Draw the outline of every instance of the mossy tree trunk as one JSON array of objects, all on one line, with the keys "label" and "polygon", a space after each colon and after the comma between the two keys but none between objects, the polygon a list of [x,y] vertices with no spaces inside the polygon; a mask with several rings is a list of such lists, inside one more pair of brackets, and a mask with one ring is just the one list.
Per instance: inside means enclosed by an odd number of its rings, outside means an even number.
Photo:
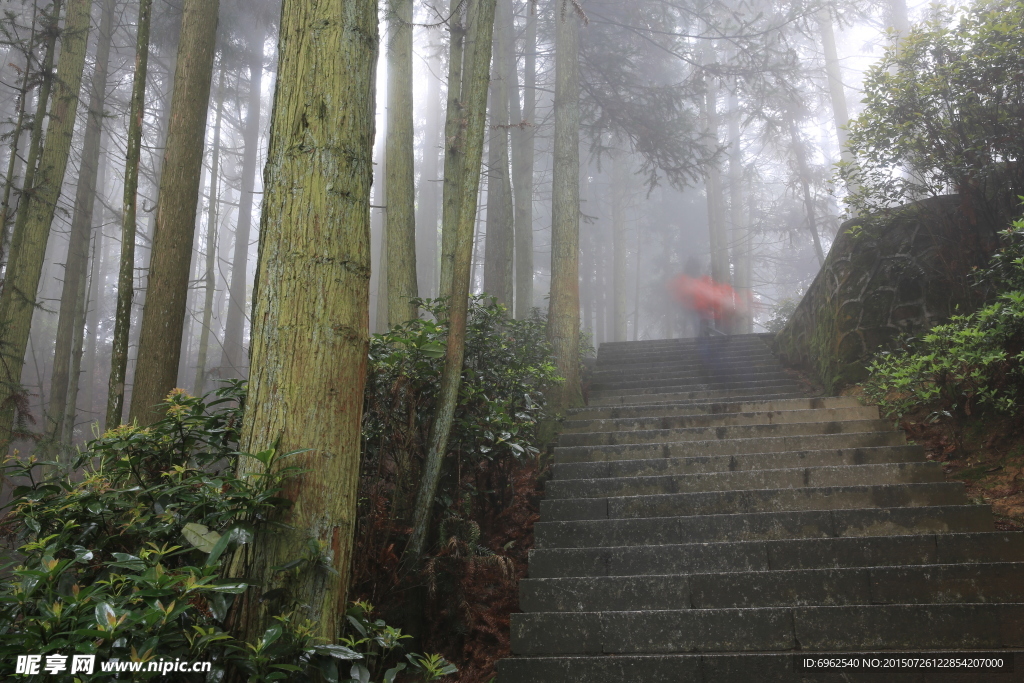
[{"label": "mossy tree trunk", "polygon": [[448,85],[446,109],[445,132],[444,179],[442,191],[442,226],[439,289],[439,297],[449,297],[452,293],[452,282],[455,254],[456,237],[459,221],[460,195],[463,183],[463,142],[462,129],[464,125],[463,114],[463,66],[468,15],[475,8],[476,0],[450,0],[450,17],[449,22],[450,44],[447,80]]},{"label": "mossy tree trunk", "polygon": [[149,50],[152,0],[140,0],[137,27],[137,38],[133,87],[130,104],[122,209],[121,249],[118,280],[105,424],[108,429],[120,425],[122,420],[131,320],[131,311],[134,289],[135,245],[137,230],[137,217],[138,181]]},{"label": "mossy tree trunk", "polygon": [[61,42],[61,51],[54,80],[48,125],[37,170],[29,184],[26,171],[26,185],[22,195],[12,240],[12,249],[0,302],[0,319],[4,324],[0,338],[0,450],[5,450],[10,441],[16,410],[16,397],[20,390],[20,378],[28,343],[33,314],[37,305],[36,298],[51,226],[64,179],[70,152],[84,68],[90,24],[91,0],[69,0]]},{"label": "mossy tree trunk", "polygon": [[[284,525],[266,529],[250,547],[248,574],[256,583],[241,599],[240,631],[251,642],[264,633],[273,614],[292,611],[296,620],[312,619],[319,636],[333,643],[344,621],[355,520],[362,408],[369,342],[369,204],[373,170],[375,64],[378,50],[377,2],[369,0],[324,3],[313,0],[285,0],[281,13],[278,74],[266,171],[255,298],[249,396],[240,440],[243,452],[309,450],[284,462],[302,467],[304,472],[288,480],[282,495],[293,502],[279,521]],[[294,572],[279,572],[275,567],[308,556],[311,542],[320,555]],[[253,474],[257,461],[243,458],[241,474]],[[278,598],[263,600],[272,590]]]},{"label": "mossy tree trunk", "polygon": [[387,262],[386,291],[388,324],[392,326],[418,317],[418,307],[411,301],[419,295],[416,273],[416,236],[415,213],[412,47],[412,24],[413,0],[388,0],[388,23],[387,57],[388,64],[386,164],[384,240],[386,244],[384,251]]},{"label": "mossy tree trunk", "polygon": [[[463,124],[459,126],[456,139],[448,142],[448,149],[456,148],[462,153],[461,170],[462,187],[456,192],[461,202],[457,208],[458,220],[453,237],[449,318],[445,358],[436,409],[430,433],[428,454],[424,466],[413,518],[413,527],[405,553],[407,562],[417,563],[425,548],[434,506],[434,500],[458,398],[464,357],[474,233],[486,118],[489,73],[496,0],[471,0],[461,89]],[[447,228],[450,217],[446,214],[444,221]],[[446,184],[448,178],[446,161]]]},{"label": "mossy tree trunk", "polygon": [[580,209],[579,162],[580,87],[579,82],[579,41],[580,19],[571,0],[563,0],[556,15],[554,145],[552,207],[551,285],[547,331],[559,372],[565,382],[551,390],[550,406],[554,413],[560,414],[583,403],[579,362],[580,322],[578,265]]},{"label": "mossy tree trunk", "polygon": [[47,433],[53,441],[61,441],[69,397],[69,384],[71,373],[71,361],[76,333],[81,331],[82,315],[80,309],[87,268],[89,246],[93,225],[93,216],[101,151],[100,144],[107,85],[107,77],[116,4],[115,0],[104,0],[99,30],[82,151],[59,309],[49,403]]},{"label": "mossy tree trunk", "polygon": [[149,275],[141,325],[129,420],[145,426],[160,418],[157,407],[176,385],[185,317],[189,275],[199,193],[218,19],[219,0],[185,0],[170,112],[170,120],[158,200]]},{"label": "mossy tree trunk", "polygon": [[246,377],[248,372],[248,360],[243,344],[246,306],[247,265],[254,199],[255,179],[257,173],[261,114],[261,97],[264,56],[265,27],[259,23],[249,38],[250,79],[243,142],[242,174],[238,216],[235,232],[222,358],[220,364],[225,377]]},{"label": "mossy tree trunk", "polygon": [[[532,313],[534,292],[533,224],[534,158],[536,99],[536,62],[537,18],[534,4],[530,3],[523,41],[524,66],[523,103],[520,109],[517,67],[514,57],[509,63],[509,93],[512,123],[516,125],[511,130],[513,188],[515,208],[515,318],[520,319],[528,318]],[[511,40],[508,49],[514,51],[515,47]],[[515,32],[510,19],[509,30]]]}]

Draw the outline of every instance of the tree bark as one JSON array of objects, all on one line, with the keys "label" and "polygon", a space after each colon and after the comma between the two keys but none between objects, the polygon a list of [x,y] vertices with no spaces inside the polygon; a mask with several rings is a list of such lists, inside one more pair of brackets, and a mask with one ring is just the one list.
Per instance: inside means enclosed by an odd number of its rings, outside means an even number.
[{"label": "tree bark", "polygon": [[387,43],[388,83],[385,202],[386,206],[384,234],[386,243],[388,315],[389,327],[418,317],[418,307],[411,301],[417,297],[414,156],[413,90],[412,63],[412,0],[388,0],[388,26],[389,38]]},{"label": "tree bark", "polygon": [[143,124],[152,8],[152,0],[140,0],[137,27],[137,39],[133,85],[129,116],[122,213],[121,249],[116,303],[105,424],[108,429],[120,425],[122,419],[131,322],[131,312],[134,289],[135,245],[137,230],[137,200],[142,128]]},{"label": "tree bark", "polygon": [[[294,502],[281,516],[282,526],[264,529],[248,550],[253,587],[242,598],[240,627],[248,643],[262,635],[274,614],[292,611],[296,620],[311,619],[319,637],[334,643],[344,623],[355,520],[362,408],[369,340],[369,202],[373,171],[376,57],[378,49],[376,0],[323,3],[312,0],[285,0],[281,16],[279,47],[280,62],[271,128],[256,285],[249,397],[242,428],[241,451],[253,453],[273,448],[280,454],[302,448],[311,449],[287,461],[304,469],[289,479],[281,495]],[[296,572],[279,572],[274,567],[307,555],[311,541],[321,548],[320,562],[308,562]],[[243,476],[257,472],[257,461],[245,458],[239,467]],[[263,595],[283,588],[281,598],[263,600]]]},{"label": "tree bark", "polygon": [[[707,164],[706,177],[706,189],[709,224],[709,233],[711,249],[711,276],[714,281],[726,284],[730,283],[729,252],[725,225],[724,198],[721,177],[721,170],[716,160]],[[719,145],[719,137],[720,117],[717,103],[719,91],[717,79],[714,75],[709,74],[705,76],[705,99],[704,106],[707,136],[714,148]],[[709,47],[704,56],[705,65],[714,59],[714,52]]]},{"label": "tree bark", "polygon": [[116,0],[104,0],[96,50],[95,64],[90,93],[74,208],[64,272],[64,277],[56,336],[47,427],[47,434],[54,441],[60,441],[64,430],[63,423],[69,399],[70,365],[76,333],[80,331],[82,297],[79,289],[84,287],[90,239],[93,228],[93,209],[95,204],[103,118],[106,95],[107,79]]},{"label": "tree bark", "polygon": [[200,396],[205,392],[207,359],[216,285],[216,263],[219,211],[219,185],[221,132],[223,116],[224,78],[226,69],[222,64],[218,84],[214,135],[212,148],[205,255],[204,296],[203,314],[200,333],[193,395]]},{"label": "tree bark", "polygon": [[483,290],[511,312],[514,304],[514,282],[513,277],[514,255],[514,214],[509,162],[510,71],[508,61],[508,44],[511,38],[511,26],[506,26],[511,19],[511,0],[498,0],[493,30],[493,62],[490,89],[490,132],[488,148],[488,163],[486,237],[484,248],[484,279]]},{"label": "tree bark", "polygon": [[437,297],[438,271],[438,229],[440,188],[438,175],[440,170],[440,145],[443,134],[440,92],[440,77],[436,75],[442,64],[438,54],[431,54],[428,60],[428,76],[426,112],[424,131],[423,156],[418,194],[417,233],[416,245],[418,290],[421,296],[431,298]]},{"label": "tree bark", "polygon": [[185,0],[165,154],[158,201],[149,276],[140,333],[139,347],[129,419],[145,426],[162,417],[156,407],[176,385],[185,317],[189,275],[212,76],[218,18],[219,0]]},{"label": "tree bark", "polygon": [[46,138],[43,144],[37,171],[29,184],[30,165],[26,172],[26,184],[20,204],[12,244],[12,250],[3,291],[0,295],[0,320],[5,322],[0,353],[0,450],[5,450],[10,441],[16,411],[15,398],[20,389],[20,381],[49,234],[67,167],[84,68],[90,21],[91,0],[70,0],[62,36],[61,52],[56,72]]},{"label": "tree bark", "polygon": [[249,52],[250,83],[244,132],[241,188],[229,287],[229,298],[225,325],[223,355],[220,363],[223,377],[248,377],[248,360],[243,343],[246,311],[247,266],[254,200],[255,179],[258,169],[261,111],[262,77],[263,76],[265,27],[259,23],[250,39]]},{"label": "tree bark", "polygon": [[[463,162],[464,150],[459,146],[464,143],[463,66],[467,24],[470,12],[475,10],[477,0],[450,0],[450,18],[449,22],[450,42],[445,130],[444,179],[442,191],[442,231],[439,288],[439,297],[450,297],[452,293],[452,283],[455,253],[463,179]],[[462,9],[469,3],[470,11]]]},{"label": "tree bark", "polygon": [[751,249],[749,229],[744,220],[743,187],[743,159],[741,142],[739,98],[734,89],[729,94],[727,119],[730,150],[729,156],[730,224],[734,270],[734,288],[737,299],[738,314],[733,321],[733,329],[729,331],[736,334],[747,334],[753,332],[753,323],[751,306],[753,299],[751,257]]},{"label": "tree bark", "polygon": [[849,117],[847,101],[843,84],[831,16],[828,10],[823,8],[816,13],[817,20],[822,41],[832,110],[842,162],[848,166],[854,163],[853,155],[848,146],[848,132],[846,128],[849,122]]},{"label": "tree bark", "polygon": [[[417,564],[424,551],[438,483],[459,393],[464,355],[474,234],[485,128],[492,33],[495,13],[495,0],[471,0],[470,19],[465,49],[465,61],[461,87],[464,124],[458,127],[458,139],[448,142],[448,149],[458,148],[463,155],[460,171],[463,185],[459,192],[458,223],[455,227],[451,269],[451,301],[449,311],[447,344],[435,414],[430,433],[428,454],[424,466],[413,517],[413,527],[405,552],[406,562]],[[446,227],[450,218],[446,214],[444,218]],[[446,184],[449,179],[446,159]]]},{"label": "tree bark", "polygon": [[547,332],[559,373],[565,381],[550,392],[549,404],[553,414],[563,414],[567,409],[583,404],[579,363],[579,286],[578,267],[580,206],[579,199],[579,126],[580,122],[579,51],[579,18],[570,0],[561,0],[561,10],[556,15],[555,61],[554,146],[552,198],[551,284]]},{"label": "tree bark", "polygon": [[[537,19],[534,3],[527,3],[529,7],[523,45],[524,61],[523,106],[520,112],[516,59],[510,60],[509,93],[512,123],[516,125],[511,130],[513,187],[515,207],[515,316],[518,320],[527,318],[532,314],[534,293],[533,214],[536,96],[536,61]],[[514,45],[510,42],[509,48],[514,50]]]},{"label": "tree bark", "polygon": [[793,152],[796,162],[803,193],[809,231],[810,231],[816,255],[820,266],[824,264],[825,256],[821,243],[816,223],[815,208],[810,186],[810,174],[807,166],[806,151],[799,133],[795,117],[790,116],[789,124],[793,148]]},{"label": "tree bark", "polygon": [[613,294],[613,341],[620,342],[626,341],[628,329],[626,303],[626,254],[625,199],[627,182],[625,151],[619,150],[613,154],[613,186],[611,190],[612,216]]}]

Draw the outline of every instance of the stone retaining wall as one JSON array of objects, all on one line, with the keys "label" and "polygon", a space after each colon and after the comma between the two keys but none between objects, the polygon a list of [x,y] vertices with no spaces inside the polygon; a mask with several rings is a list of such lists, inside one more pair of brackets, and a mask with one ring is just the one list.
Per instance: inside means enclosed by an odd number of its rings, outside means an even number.
[{"label": "stone retaining wall", "polygon": [[973,310],[978,302],[969,285],[969,272],[975,267],[983,265],[999,243],[995,231],[989,226],[971,226],[961,213],[959,196],[951,195],[926,200],[900,208],[884,221],[851,220],[843,224],[822,269],[785,327],[777,336],[773,346],[784,363],[810,373],[831,393],[865,378],[868,359],[903,333],[918,334],[944,321],[958,310]]}]

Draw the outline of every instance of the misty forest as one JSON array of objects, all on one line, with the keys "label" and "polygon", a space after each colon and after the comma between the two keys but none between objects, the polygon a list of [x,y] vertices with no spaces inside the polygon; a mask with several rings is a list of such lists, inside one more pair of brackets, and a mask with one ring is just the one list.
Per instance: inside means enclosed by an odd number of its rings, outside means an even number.
[{"label": "misty forest", "polygon": [[[0,416],[0,670],[5,680],[114,680],[524,683],[827,680],[795,669],[793,652],[1003,651],[1024,648],[1024,125],[1024,2],[1020,0],[628,0],[2,0],[0,22]],[[1002,662],[971,681],[1012,681]]]}]

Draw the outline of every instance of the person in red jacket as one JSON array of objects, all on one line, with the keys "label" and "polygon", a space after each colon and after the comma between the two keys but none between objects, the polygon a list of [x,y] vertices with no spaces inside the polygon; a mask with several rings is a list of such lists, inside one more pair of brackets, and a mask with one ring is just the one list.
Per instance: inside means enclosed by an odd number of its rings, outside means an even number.
[{"label": "person in red jacket", "polygon": [[685,307],[697,314],[700,320],[700,336],[707,336],[714,331],[723,332],[729,328],[731,321],[739,311],[739,303],[735,290],[727,284],[717,283],[708,276],[697,278],[682,274],[669,281],[669,288],[674,297]]}]

